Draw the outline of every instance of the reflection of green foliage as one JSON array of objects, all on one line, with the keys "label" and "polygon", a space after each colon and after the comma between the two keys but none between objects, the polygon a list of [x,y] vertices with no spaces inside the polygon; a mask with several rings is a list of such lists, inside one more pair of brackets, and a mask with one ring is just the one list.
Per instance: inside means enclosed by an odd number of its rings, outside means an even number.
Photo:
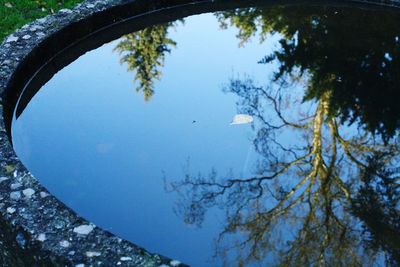
[{"label": "reflection of green foliage", "polygon": [[[188,169],[183,180],[170,183],[170,189],[179,193],[181,197],[176,209],[187,223],[201,225],[208,209],[217,206],[224,209],[226,216],[224,227],[217,240],[217,252],[224,258],[232,249],[236,251],[235,260],[240,266],[256,262],[263,264],[267,261],[278,266],[364,266],[380,262],[379,253],[384,251],[388,265],[399,265],[399,226],[400,171],[397,167],[400,159],[398,141],[393,137],[400,125],[399,82],[395,77],[400,77],[400,44],[398,27],[400,18],[397,14],[330,8],[292,8],[278,7],[269,9],[249,8],[217,13],[223,28],[232,25],[239,29],[238,37],[242,46],[253,36],[259,36],[262,42],[272,33],[281,33],[280,48],[260,61],[264,64],[274,61],[280,64],[270,87],[257,86],[253,80],[232,80],[225,90],[239,96],[239,112],[253,116],[255,133],[254,146],[260,157],[254,177],[236,177],[230,173],[222,178],[214,169],[209,176],[201,175],[193,176]],[[290,100],[297,93],[287,90],[297,81],[306,81],[306,90],[302,100],[312,100],[293,117],[294,108]],[[298,137],[291,145],[280,139],[282,131],[289,131]],[[362,128],[344,127],[345,120],[351,124],[357,121]],[[373,181],[366,177],[379,177],[383,182]],[[377,133],[383,138],[375,137]]]},{"label": "reflection of green foliage", "polygon": [[[245,264],[268,261],[279,266],[368,266],[374,263],[381,247],[363,247],[364,240],[358,220],[349,213],[361,177],[366,173],[379,174],[377,170],[371,170],[371,158],[379,154],[386,155],[384,162],[386,167],[396,165],[400,158],[397,142],[391,141],[390,145],[384,145],[366,131],[352,131],[340,125],[335,117],[329,115],[329,95],[322,96],[313,108],[296,104],[288,90],[269,88],[258,86],[251,80],[232,80],[225,90],[239,96],[239,111],[253,116],[255,133],[254,148],[261,157],[256,167],[256,174],[252,177],[239,177],[229,174],[223,179],[214,170],[209,177],[202,175],[194,176],[187,172],[184,179],[170,184],[170,189],[179,192],[181,196],[177,210],[187,223],[200,225],[204,219],[207,209],[215,206],[222,207],[226,213],[226,222],[218,240],[217,252],[223,257],[233,249],[238,252],[235,261]],[[283,130],[292,132],[296,141],[286,144],[280,134]],[[399,169],[393,168],[393,175],[387,179],[395,186],[399,187],[398,181],[391,177],[400,174]],[[399,207],[392,206],[394,212],[393,219],[399,220]],[[386,242],[388,248],[393,249],[393,244]],[[399,192],[394,192],[393,197],[399,198]],[[290,106],[285,105],[286,100],[292,102]],[[231,242],[233,238],[237,238],[237,242]],[[225,245],[224,241],[228,241],[229,245]]]},{"label": "reflection of green foliage", "polygon": [[[286,30],[286,23],[287,21],[280,17],[281,12],[282,14],[283,7],[273,7],[275,8],[267,9],[252,8],[244,9],[238,9],[230,11],[226,11],[215,13],[220,22],[222,28],[226,29],[228,26],[232,26],[238,29],[240,31],[237,35],[242,45],[249,41],[251,37],[258,36],[261,42],[267,38],[268,34],[274,33],[278,31],[283,34],[284,34]],[[272,17],[269,20],[263,19],[265,17]],[[287,35],[290,36],[291,34]]]},{"label": "reflection of green foliage", "polygon": [[223,12],[218,15],[223,25],[227,25],[227,21],[238,28],[241,42],[246,42],[250,37],[259,33],[262,39],[266,38],[267,34],[277,32],[284,35],[280,42],[282,48],[271,55],[266,56],[260,63],[267,63],[275,59],[280,65],[279,70],[276,74],[275,79],[300,78],[308,78],[308,89],[304,99],[318,99],[330,91],[330,115],[341,116],[342,120],[352,123],[358,120],[370,131],[381,134],[383,138],[387,139],[393,136],[396,130],[400,125],[400,105],[398,105],[400,82],[400,43],[398,25],[400,25],[400,15],[387,12],[359,10],[354,9],[318,8],[307,7],[301,8],[280,8],[262,9],[256,8]]},{"label": "reflection of green foliage", "polygon": [[[389,12],[346,9],[311,7],[279,7],[261,9],[257,8],[240,9],[216,13],[221,25],[224,29],[230,25],[239,29],[238,37],[242,46],[252,37],[258,35],[262,42],[271,34],[278,33],[282,35],[280,42],[281,48],[261,59],[260,64],[276,60],[280,65],[275,75],[275,81],[286,81],[304,79],[308,82],[304,100],[318,99],[325,95],[329,95],[329,116],[340,116],[341,122],[356,123],[368,130],[379,134],[386,140],[392,137],[400,124],[400,105],[396,104],[400,94],[400,51],[400,37],[398,29],[400,22],[400,16]],[[147,101],[154,92],[154,80],[159,79],[161,75],[160,68],[163,64],[165,55],[176,42],[167,37],[168,28],[174,26],[174,22],[151,27],[126,36],[116,49],[124,56],[121,61],[128,64],[130,70],[136,70],[135,80],[140,81],[137,90],[144,92]]]},{"label": "reflection of green foliage", "polygon": [[135,80],[139,82],[139,84],[136,89],[138,92],[143,90],[145,101],[149,100],[154,92],[154,79],[160,79],[162,74],[159,68],[163,66],[166,53],[170,52],[171,48],[177,44],[171,39],[167,37],[169,28],[175,25],[175,23],[167,23],[164,24],[152,26],[140,31],[126,35],[123,39],[117,46],[115,50],[122,54],[121,62],[128,64],[128,71],[136,71]]}]

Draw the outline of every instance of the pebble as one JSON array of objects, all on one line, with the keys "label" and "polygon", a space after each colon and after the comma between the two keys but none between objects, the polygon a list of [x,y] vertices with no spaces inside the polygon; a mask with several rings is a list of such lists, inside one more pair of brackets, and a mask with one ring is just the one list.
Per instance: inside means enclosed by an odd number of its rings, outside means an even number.
[{"label": "pebble", "polygon": [[44,18],[38,19],[37,20],[38,23],[42,24],[46,22],[47,20],[47,19],[45,16]]},{"label": "pebble", "polygon": [[37,240],[41,242],[44,242],[46,239],[46,235],[43,233],[42,233],[38,235]]},{"label": "pebble", "polygon": [[48,195],[49,197],[49,194],[43,191],[40,192],[40,197],[43,198],[47,197]]},{"label": "pebble", "polygon": [[24,197],[30,198],[35,194],[35,190],[32,189],[32,188],[28,188],[22,191],[22,193],[26,196]]},{"label": "pebble", "polygon": [[15,36],[11,35],[13,36],[8,37],[6,41],[7,43],[14,42],[18,41],[19,39],[20,38]]},{"label": "pebble", "polygon": [[182,263],[181,262],[176,260],[172,260],[170,263],[170,265],[176,267],[174,266],[178,266]]},{"label": "pebble", "polygon": [[80,225],[82,226],[75,227],[73,230],[73,232],[78,233],[76,234],[86,235],[90,233],[92,230],[93,232],[94,227],[91,225]]},{"label": "pebble", "polygon": [[21,198],[21,194],[20,191],[14,191],[16,192],[11,192],[10,194],[10,198],[14,200],[19,200]]},{"label": "pebble", "polygon": [[29,30],[32,32],[34,32],[40,29],[43,29],[43,27],[39,26],[32,26],[32,28],[31,26]]},{"label": "pebble", "polygon": [[16,209],[12,207],[8,207],[7,209],[7,213],[11,214],[15,213]]},{"label": "pebble", "polygon": [[61,247],[68,248],[70,246],[70,242],[69,242],[65,240],[61,241],[59,242],[61,243],[59,243]]},{"label": "pebble", "polygon": [[70,14],[71,12],[72,14],[72,10],[68,9],[62,9],[58,11],[64,13]]},{"label": "pebble", "polygon": [[66,223],[64,220],[60,219],[58,220],[56,220],[55,224],[54,222],[54,227],[57,229],[61,229],[65,227]]},{"label": "pebble", "polygon": [[86,256],[89,257],[97,257],[101,255],[101,253],[97,252],[88,251],[87,253],[86,251]]},{"label": "pebble", "polygon": [[14,183],[10,185],[11,190],[14,190],[19,188],[23,185],[19,183]]}]

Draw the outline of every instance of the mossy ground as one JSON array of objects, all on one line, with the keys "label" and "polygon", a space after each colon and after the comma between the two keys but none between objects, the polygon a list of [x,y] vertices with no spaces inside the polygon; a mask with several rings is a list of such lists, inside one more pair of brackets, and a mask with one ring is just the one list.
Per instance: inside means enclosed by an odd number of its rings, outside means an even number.
[{"label": "mossy ground", "polygon": [[30,22],[36,19],[58,11],[59,9],[72,7],[83,0],[0,0],[0,43],[8,35],[17,29]]}]

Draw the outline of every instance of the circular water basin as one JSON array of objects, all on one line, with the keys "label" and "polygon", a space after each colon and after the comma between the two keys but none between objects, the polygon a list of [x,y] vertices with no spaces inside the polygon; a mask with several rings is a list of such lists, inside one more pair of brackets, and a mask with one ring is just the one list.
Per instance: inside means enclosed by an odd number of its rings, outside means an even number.
[{"label": "circular water basin", "polygon": [[[397,221],[398,203],[390,201],[399,195],[397,174],[398,158],[397,142],[398,108],[394,100],[398,94],[399,52],[400,41],[397,26],[400,18],[397,13],[342,7],[309,6],[305,7],[255,6],[185,17],[134,31],[84,54],[57,73],[40,88],[26,90],[18,102],[12,126],[13,145],[21,160],[49,191],[79,214],[99,226],[150,251],[158,252],[194,266],[257,266],[266,264],[327,262],[331,264],[396,262],[398,249],[388,233],[399,233],[398,225],[388,225],[382,220]],[[378,234],[387,236],[389,242],[374,238],[379,229],[391,229]],[[385,208],[366,208],[366,203],[373,200]]]}]

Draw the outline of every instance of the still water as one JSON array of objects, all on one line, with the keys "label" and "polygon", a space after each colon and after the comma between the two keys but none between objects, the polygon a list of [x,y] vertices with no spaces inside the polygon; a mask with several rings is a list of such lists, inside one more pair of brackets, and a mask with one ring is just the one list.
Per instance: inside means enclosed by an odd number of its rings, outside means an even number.
[{"label": "still water", "polygon": [[59,72],[36,94],[21,114],[14,119],[12,131],[14,147],[23,163],[53,194],[81,215],[102,227],[151,251],[160,253],[194,266],[336,265],[395,265],[400,263],[400,182],[398,130],[400,123],[399,87],[400,83],[400,16],[396,13],[345,8],[275,6],[271,8],[248,8],[194,16],[134,32],[87,53]]}]

